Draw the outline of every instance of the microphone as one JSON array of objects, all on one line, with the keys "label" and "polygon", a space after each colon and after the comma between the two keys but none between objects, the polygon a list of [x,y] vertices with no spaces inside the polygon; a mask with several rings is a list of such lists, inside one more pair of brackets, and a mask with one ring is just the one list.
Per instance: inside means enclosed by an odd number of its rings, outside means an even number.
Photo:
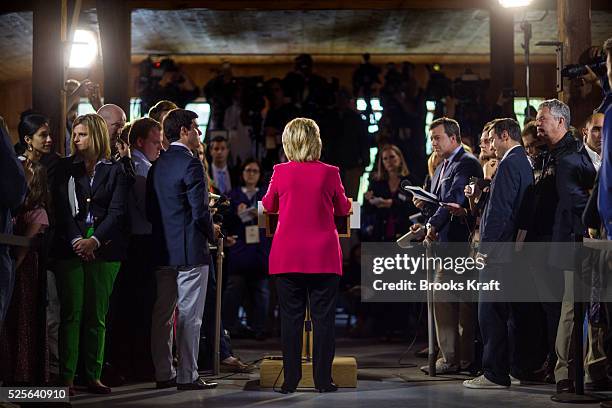
[{"label": "microphone", "polygon": [[410,231],[401,237],[397,239],[396,243],[397,243],[399,247],[404,249],[412,247],[412,241],[420,241],[425,237],[426,233],[426,228],[422,227],[418,229]]},{"label": "microphone", "polygon": [[400,187],[404,190],[407,190],[407,187],[412,187],[412,185],[409,180],[404,180],[400,183]]}]

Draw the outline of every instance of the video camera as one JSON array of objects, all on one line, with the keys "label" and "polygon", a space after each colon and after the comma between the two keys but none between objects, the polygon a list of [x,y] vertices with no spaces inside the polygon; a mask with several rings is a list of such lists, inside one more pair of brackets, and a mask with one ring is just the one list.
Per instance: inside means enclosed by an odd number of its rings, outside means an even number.
[{"label": "video camera", "polygon": [[570,79],[578,78],[589,73],[587,67],[591,69],[598,77],[606,76],[606,55],[600,47],[591,47],[583,53],[579,59],[579,63],[577,64],[566,65],[561,71],[561,76]]}]

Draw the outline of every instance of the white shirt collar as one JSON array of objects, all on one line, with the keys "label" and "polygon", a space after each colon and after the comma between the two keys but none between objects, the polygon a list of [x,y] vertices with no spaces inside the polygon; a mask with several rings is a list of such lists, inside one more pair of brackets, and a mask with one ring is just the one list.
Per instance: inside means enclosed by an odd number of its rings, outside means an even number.
[{"label": "white shirt collar", "polygon": [[211,165],[214,171],[226,172],[228,171],[228,167],[227,164],[223,167],[218,167],[213,163],[211,163]]},{"label": "white shirt collar", "polygon": [[151,163],[143,152],[142,152],[138,149],[136,148],[132,150],[132,155],[136,157],[142,161],[149,165],[151,165]]},{"label": "white shirt collar", "polygon": [[584,142],[584,146],[594,167],[595,167],[596,171],[598,171],[601,166],[602,160],[599,154],[592,149],[585,143]]},{"label": "white shirt collar", "polygon": [[193,153],[190,148],[186,145],[178,141],[174,141],[176,142],[172,142],[171,145],[178,146],[180,146],[188,150],[188,151],[193,157]]},{"label": "white shirt collar", "polygon": [[450,163],[460,150],[462,147],[462,145],[460,145],[454,149],[450,156],[446,159],[448,163]]},{"label": "white shirt collar", "polygon": [[517,144],[511,147],[511,148],[507,150],[501,160],[504,160],[512,150],[516,148],[522,146],[519,144]]}]

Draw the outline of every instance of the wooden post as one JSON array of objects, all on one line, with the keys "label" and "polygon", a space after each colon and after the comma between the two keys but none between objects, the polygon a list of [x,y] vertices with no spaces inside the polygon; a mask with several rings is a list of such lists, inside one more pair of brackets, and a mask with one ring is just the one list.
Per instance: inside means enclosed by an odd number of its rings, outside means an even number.
[{"label": "wooden post", "polygon": [[105,104],[112,103],[121,107],[129,118],[130,97],[129,90],[129,78],[131,59],[131,10],[126,0],[98,0],[96,2],[100,32],[104,81],[103,95]]},{"label": "wooden post", "polygon": [[64,82],[64,62],[65,52],[62,38],[65,27],[65,0],[38,0],[34,2],[33,13],[33,55],[32,78],[32,108],[48,116],[50,120],[50,130],[55,142],[54,149],[60,153],[64,153],[64,132],[65,120],[62,115],[62,94]]},{"label": "wooden post", "polygon": [[[591,47],[591,0],[574,1],[570,0],[557,0],[557,11],[559,40],[564,46],[564,65],[579,63],[580,56]],[[580,80],[570,80],[564,79],[564,92],[561,97],[564,102],[569,104],[573,126],[580,127],[600,102],[601,96],[597,89],[589,93],[587,88],[582,88]]]},{"label": "wooden post", "polygon": [[[492,2],[490,13],[490,79],[489,96],[491,101],[495,103],[504,88],[514,89],[514,15],[512,9],[504,9],[496,2]],[[509,115],[514,112],[514,108],[513,99],[511,98],[504,106],[504,114]]]}]

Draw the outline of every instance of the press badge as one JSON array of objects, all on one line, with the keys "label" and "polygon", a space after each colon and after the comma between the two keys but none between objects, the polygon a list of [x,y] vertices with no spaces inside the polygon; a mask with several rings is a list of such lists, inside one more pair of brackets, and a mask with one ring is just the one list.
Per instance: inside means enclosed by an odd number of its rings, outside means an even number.
[{"label": "press badge", "polygon": [[251,226],[246,226],[245,229],[245,235],[246,243],[249,244],[256,244],[260,242],[260,240],[259,229],[257,225],[253,225]]}]

